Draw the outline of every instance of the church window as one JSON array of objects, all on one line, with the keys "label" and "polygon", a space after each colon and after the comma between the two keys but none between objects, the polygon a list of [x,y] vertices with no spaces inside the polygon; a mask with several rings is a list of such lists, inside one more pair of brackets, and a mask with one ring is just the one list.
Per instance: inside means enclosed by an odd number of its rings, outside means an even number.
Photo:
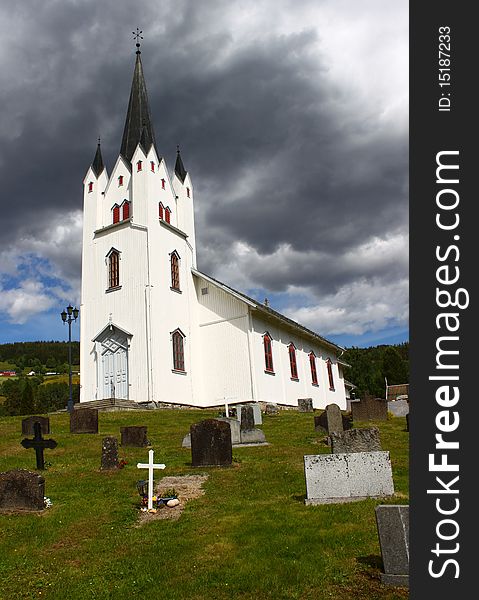
[{"label": "church window", "polygon": [[163,178],[161,179],[162,189],[165,189],[165,179]]},{"label": "church window", "polygon": [[171,255],[171,288],[178,291],[180,290],[179,269],[179,256],[175,250]]},{"label": "church window", "polygon": [[130,202],[126,201],[122,204],[123,213],[122,217],[124,221],[125,220],[129,218],[130,214]]},{"label": "church window", "polygon": [[173,367],[175,371],[185,371],[184,354],[184,336],[180,330],[176,330],[172,335],[173,357]]},{"label": "church window", "polygon": [[298,374],[296,356],[296,349],[293,343],[290,343],[288,347],[291,375],[291,379],[298,380]]},{"label": "church window", "polygon": [[272,344],[272,339],[269,333],[265,333],[263,337],[264,352],[265,358],[265,368],[266,372],[273,373],[274,371],[273,367]]},{"label": "church window", "polygon": [[108,285],[109,289],[111,289],[119,286],[119,252],[116,250],[111,250],[108,256]]},{"label": "church window", "polygon": [[152,173],[153,172],[155,172],[155,165],[154,161],[150,161],[150,165]]},{"label": "church window", "polygon": [[118,178],[118,186],[123,186],[123,175],[120,175]]},{"label": "church window", "polygon": [[160,201],[159,206],[159,218],[163,220],[164,218],[164,207],[162,203]]},{"label": "church window", "polygon": [[332,364],[330,359],[328,359],[327,362],[327,367],[329,382],[329,386],[331,391],[335,391],[334,381],[333,376],[332,368]]},{"label": "church window", "polygon": [[187,197],[190,198],[190,189],[188,186],[186,189],[187,193]]},{"label": "church window", "polygon": [[316,364],[316,358],[315,353],[311,351],[309,355],[309,357],[311,372],[312,384],[314,385],[318,385],[317,373]]},{"label": "church window", "polygon": [[88,185],[88,193],[91,193],[93,190],[93,182],[89,182]]},{"label": "church window", "polygon": [[137,164],[137,169],[138,173],[140,171],[142,171],[142,161],[138,161]]},{"label": "church window", "polygon": [[112,210],[113,216],[113,223],[118,223],[120,220],[120,207],[116,204],[115,204]]},{"label": "church window", "polygon": [[171,211],[167,206],[165,209],[165,221],[168,223],[170,223],[171,217]]}]

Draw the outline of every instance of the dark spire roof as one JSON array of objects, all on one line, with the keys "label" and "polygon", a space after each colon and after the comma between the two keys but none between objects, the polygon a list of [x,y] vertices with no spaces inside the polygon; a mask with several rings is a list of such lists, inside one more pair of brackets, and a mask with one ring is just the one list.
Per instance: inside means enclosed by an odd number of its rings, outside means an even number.
[{"label": "dark spire roof", "polygon": [[175,172],[180,180],[181,180],[183,184],[187,173],[187,172],[184,166],[181,158],[179,146],[177,146],[177,155],[175,167]]},{"label": "dark spire roof", "polygon": [[149,106],[148,98],[141,59],[141,52],[137,49],[136,56],[136,60],[128,107],[120,154],[130,162],[137,145],[141,142],[143,147],[146,152],[150,151],[151,146],[156,144]]},{"label": "dark spire roof", "polygon": [[98,178],[101,173],[102,173],[104,169],[104,165],[101,152],[100,142],[100,138],[99,137],[96,153],[93,161],[91,165],[96,177]]}]

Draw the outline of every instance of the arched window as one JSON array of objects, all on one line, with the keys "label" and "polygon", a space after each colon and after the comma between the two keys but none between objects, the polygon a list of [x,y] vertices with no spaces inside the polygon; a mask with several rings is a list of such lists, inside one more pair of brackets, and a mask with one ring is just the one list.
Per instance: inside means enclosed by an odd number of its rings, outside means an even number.
[{"label": "arched window", "polygon": [[165,189],[165,179],[163,178],[161,179],[162,189]]},{"label": "arched window", "polygon": [[333,376],[332,368],[332,364],[330,359],[328,359],[327,362],[327,367],[329,382],[329,386],[331,391],[335,391],[334,381]]},{"label": "arched window", "polygon": [[178,329],[172,333],[173,364],[174,371],[185,371],[184,354],[184,334]]},{"label": "arched window", "polygon": [[179,267],[179,255],[175,250],[171,255],[171,288],[178,291],[180,290]]},{"label": "arched window", "polygon": [[164,218],[164,207],[162,203],[160,201],[159,206],[159,217],[162,221]]},{"label": "arched window", "polygon": [[187,193],[187,197],[190,198],[190,189],[188,186],[186,189]]},{"label": "arched window", "polygon": [[298,380],[298,375],[296,357],[296,349],[293,343],[290,343],[288,347],[290,365],[291,375],[291,379]]},{"label": "arched window", "polygon": [[155,172],[155,165],[154,161],[150,161],[150,165],[152,173],[153,172]]},{"label": "arched window", "polygon": [[88,193],[91,193],[93,190],[93,182],[89,182],[88,185]]},{"label": "arched window", "polygon": [[168,206],[167,208],[166,206],[164,213],[165,211],[165,221],[168,223],[170,223],[171,217],[171,211]]},{"label": "arched window", "polygon": [[126,201],[125,201],[122,206],[123,211],[122,218],[124,220],[128,219],[130,215],[130,202]]},{"label": "arched window", "polygon": [[265,371],[272,373],[274,372],[273,364],[272,347],[272,338],[267,331],[263,336],[264,353],[265,359]]},{"label": "arched window", "polygon": [[316,357],[313,351],[311,351],[309,355],[309,357],[311,372],[312,384],[314,385],[318,385],[317,371],[316,366]]},{"label": "arched window", "polygon": [[108,288],[111,289],[119,286],[119,252],[113,248],[108,255]]},{"label": "arched window", "polygon": [[113,207],[112,211],[113,215],[113,223],[118,223],[120,219],[120,208],[116,203]]},{"label": "arched window", "polygon": [[137,162],[137,172],[142,171],[142,162],[141,160]]},{"label": "arched window", "polygon": [[119,175],[121,176],[118,176],[118,186],[123,186],[123,175]]}]

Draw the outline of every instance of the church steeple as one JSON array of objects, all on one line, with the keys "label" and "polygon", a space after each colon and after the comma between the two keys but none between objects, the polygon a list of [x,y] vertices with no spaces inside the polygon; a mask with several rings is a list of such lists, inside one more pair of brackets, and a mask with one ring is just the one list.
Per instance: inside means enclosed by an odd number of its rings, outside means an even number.
[{"label": "church steeple", "polygon": [[137,146],[141,142],[143,147],[146,152],[150,151],[151,146],[156,144],[152,121],[150,112],[147,92],[141,59],[141,53],[139,49],[139,43],[137,43],[136,61],[130,95],[124,131],[122,141],[120,153],[126,160],[131,161],[133,155]]},{"label": "church steeple", "polygon": [[181,181],[183,183],[184,183],[187,172],[183,164],[181,157],[179,145],[177,147],[177,156],[175,166],[175,172],[178,177]]},{"label": "church steeple", "polygon": [[100,138],[99,137],[96,153],[93,161],[91,165],[96,177],[98,178],[101,173],[102,173],[104,169],[104,165],[101,152],[100,142]]}]

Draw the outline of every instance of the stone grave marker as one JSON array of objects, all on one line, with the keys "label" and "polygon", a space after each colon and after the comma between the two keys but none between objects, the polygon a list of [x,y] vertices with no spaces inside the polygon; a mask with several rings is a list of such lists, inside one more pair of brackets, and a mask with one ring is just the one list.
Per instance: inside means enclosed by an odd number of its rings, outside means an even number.
[{"label": "stone grave marker", "polygon": [[254,421],[254,425],[261,425],[262,423],[262,415],[260,406],[256,403],[252,404],[244,405],[237,405],[236,410],[237,408],[237,417],[240,422],[241,420],[241,415],[243,408],[247,407],[251,407],[253,410]]},{"label": "stone grave marker", "polygon": [[392,413],[395,417],[405,417],[409,412],[409,403],[408,399],[398,399],[400,400],[390,401],[387,404],[388,411]]},{"label": "stone grave marker", "polygon": [[253,430],[255,425],[254,420],[253,406],[243,406],[241,409],[241,415],[240,430],[242,431],[249,430]]},{"label": "stone grave marker", "polygon": [[148,469],[149,478],[148,479],[148,510],[151,510],[153,507],[153,498],[154,492],[153,477],[154,469],[165,469],[166,465],[164,464],[154,464],[154,453],[153,449],[149,449],[149,459],[148,463],[137,463],[137,468],[142,469]]},{"label": "stone grave marker", "polygon": [[191,439],[192,464],[194,467],[201,466],[222,466],[231,465],[232,461],[232,453],[231,430],[228,422],[212,419],[208,419],[196,424],[191,425],[190,429]]},{"label": "stone grave marker", "polygon": [[16,469],[9,471],[0,473],[0,512],[17,511],[36,511],[45,509],[44,501],[45,491],[45,479],[37,473],[22,469]]},{"label": "stone grave marker", "polygon": [[381,579],[382,583],[388,585],[409,587],[409,505],[381,505],[376,507],[376,518],[380,545],[384,569],[384,573],[381,573]]},{"label": "stone grave marker", "polygon": [[268,415],[276,415],[279,413],[279,409],[277,405],[278,404],[271,403],[267,403],[265,406],[265,414]]},{"label": "stone grave marker", "polygon": [[128,426],[120,428],[121,438],[121,445],[124,446],[143,447],[148,446],[147,433],[147,426]]},{"label": "stone grave marker", "polygon": [[76,409],[71,412],[70,417],[70,432],[79,434],[88,433],[98,433],[98,409],[88,408],[83,409]]},{"label": "stone grave marker", "polygon": [[34,438],[30,439],[26,438],[22,440],[21,445],[27,449],[31,448],[35,449],[36,457],[36,468],[40,470],[45,470],[44,457],[44,448],[54,449],[57,445],[57,442],[52,439],[46,440],[42,438],[41,425],[39,422],[34,422]]},{"label": "stone grave marker", "polygon": [[365,421],[370,420],[379,421],[383,421],[387,420],[388,404],[385,400],[379,398],[375,398],[369,395],[365,395],[362,399],[351,402],[351,406],[353,421]]},{"label": "stone grave marker", "polygon": [[312,398],[299,398],[298,401],[298,411],[301,412],[313,412],[313,403]]},{"label": "stone grave marker", "polygon": [[344,453],[367,452],[382,451],[379,435],[379,429],[375,427],[369,428],[357,428],[342,432],[334,432],[330,433],[331,449],[332,453]]},{"label": "stone grave marker", "polygon": [[307,496],[305,502],[307,504],[341,503],[373,497],[373,498],[394,495],[394,489],[389,452],[362,452],[355,453],[312,455],[304,455],[304,464]]},{"label": "stone grave marker", "polygon": [[314,420],[315,430],[319,432],[331,433],[337,431],[339,432],[351,429],[352,425],[350,417],[342,414],[337,404],[331,404],[326,406],[325,410],[318,416],[314,416]]},{"label": "stone grave marker", "polygon": [[41,433],[45,435],[50,433],[50,424],[49,417],[39,416],[31,416],[26,418],[22,419],[22,435],[34,435],[34,423],[38,422],[41,426]]},{"label": "stone grave marker", "polygon": [[116,437],[109,436],[103,438],[102,443],[101,470],[115,470],[119,468],[118,447],[118,441]]}]

